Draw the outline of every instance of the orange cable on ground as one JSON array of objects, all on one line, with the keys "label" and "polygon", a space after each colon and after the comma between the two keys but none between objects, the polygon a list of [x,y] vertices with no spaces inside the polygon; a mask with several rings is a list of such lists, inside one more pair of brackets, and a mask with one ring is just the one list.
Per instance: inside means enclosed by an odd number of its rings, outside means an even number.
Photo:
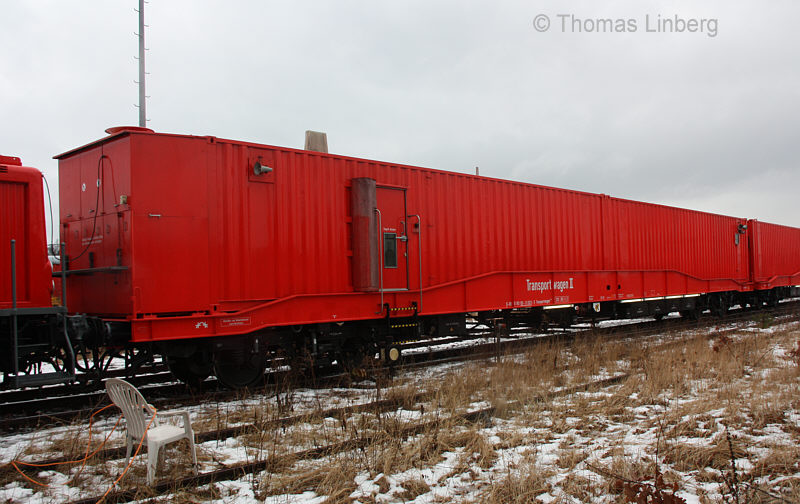
[{"label": "orange cable on ground", "polygon": [[[70,480],[73,481],[83,470],[87,461],[101,450],[118,426],[123,416],[121,413],[112,429],[99,446],[93,452],[89,453],[92,440],[91,435],[94,418],[97,414],[115,405],[110,404],[96,411],[91,415],[89,425],[89,438],[85,455],[80,459],[42,464],[32,463],[15,460],[10,462],[17,472],[22,475],[25,479],[38,486],[47,487],[48,485],[40,482],[28,476],[20,469],[19,465],[30,467],[45,467],[81,463],[81,467],[77,474]],[[153,414],[146,427],[143,435],[138,444],[136,449],[122,473],[121,473],[98,501],[102,502],[105,498],[129,470],[135,458],[139,454],[140,450],[149,430],[156,418],[157,412],[154,407]]]},{"label": "orange cable on ground", "polygon": [[89,450],[91,446],[91,436],[93,420],[96,415],[114,405],[110,404],[93,413],[90,418],[89,429],[89,439],[84,457],[76,460],[56,462],[44,464],[31,463],[17,460],[13,460],[11,464],[21,475],[33,483],[40,486],[46,487],[47,485],[33,479],[24,474],[20,469],[18,464],[30,467],[46,467],[79,463],[81,462],[85,465],[86,460],[97,453],[105,444],[117,427],[122,416],[118,419],[111,431],[106,437],[97,450],[89,454]]},{"label": "orange cable on ground", "polygon": [[135,458],[138,454],[150,428],[152,424],[156,418],[157,410],[153,407],[153,414],[145,429],[144,433],[142,437],[139,442],[135,451],[131,457],[127,465],[123,471],[101,497],[97,502],[97,504],[103,501],[106,497],[129,470]]}]

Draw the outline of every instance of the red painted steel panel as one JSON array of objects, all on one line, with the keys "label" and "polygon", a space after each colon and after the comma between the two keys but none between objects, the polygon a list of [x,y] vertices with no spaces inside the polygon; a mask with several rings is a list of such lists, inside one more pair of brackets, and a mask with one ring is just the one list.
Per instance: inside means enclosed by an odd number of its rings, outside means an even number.
[{"label": "red painted steel panel", "polygon": [[753,281],[757,283],[757,289],[767,289],[778,286],[796,285],[800,284],[800,229],[774,224],[750,220],[747,225],[747,230],[753,255]]},{"label": "red painted steel panel", "polygon": [[69,309],[74,312],[126,316],[135,313],[132,297],[132,248],[131,233],[133,225],[131,217],[131,167],[129,137],[116,137],[92,149],[76,152],[68,158],[59,160],[61,235],[68,258],[69,270],[98,269],[121,266],[131,269],[114,273],[101,272],[83,275],[71,275],[67,281]]},{"label": "red painted steel panel", "polygon": [[[751,290],[747,240],[734,241],[741,219],[620,199],[600,195],[367,160],[213,138],[125,131],[61,156],[63,225],[69,254],[74,257],[83,247],[95,253],[95,267],[117,264],[131,268],[123,273],[97,273],[72,283],[70,295],[82,311],[124,315],[134,320],[134,341],[236,334],[271,326],[375,318],[380,310],[380,292],[355,292],[352,279],[353,243],[350,182],[357,178],[375,179],[378,189],[377,204],[387,216],[383,225],[408,238],[397,242],[401,267],[385,277],[387,287],[409,290],[384,293],[384,301],[397,308],[417,302],[425,314],[630,299],[729,290]],[[103,242],[89,241],[95,220],[103,221]],[[72,268],[89,268],[86,254],[75,261]],[[95,216],[98,177],[102,204]],[[254,163],[273,169],[256,175]],[[126,204],[118,205],[121,194],[129,196]],[[387,204],[386,195],[396,195],[398,200]]]},{"label": "red painted steel panel", "polygon": [[47,257],[42,176],[38,170],[20,166],[18,158],[6,158],[7,164],[0,165],[0,308],[12,308],[12,285],[10,240],[15,239],[17,294],[18,307],[22,308],[51,306],[52,281],[51,276],[52,269]]},{"label": "red painted steel panel", "polygon": [[[661,271],[668,274],[663,285],[657,277],[646,277],[642,292],[626,282],[619,285],[618,299],[635,298],[692,293],[685,283],[691,279],[706,282],[704,292],[719,290],[739,290],[749,281],[748,274],[749,250],[744,240],[737,245],[735,239],[738,225],[747,222],[743,219],[653,204],[613,198],[605,198],[603,215],[608,221],[606,234],[616,234],[616,241],[606,255],[604,269],[627,271]],[[708,282],[715,282],[712,288]]]}]

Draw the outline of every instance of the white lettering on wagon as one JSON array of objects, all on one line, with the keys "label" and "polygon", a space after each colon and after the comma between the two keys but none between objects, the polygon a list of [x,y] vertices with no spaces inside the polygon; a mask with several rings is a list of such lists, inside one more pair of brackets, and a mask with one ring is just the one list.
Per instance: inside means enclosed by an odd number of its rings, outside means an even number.
[{"label": "white lettering on wagon", "polygon": [[251,326],[252,322],[251,316],[239,316],[235,317],[220,319],[220,327],[234,327]]},{"label": "white lettering on wagon", "polygon": [[208,328],[208,324],[205,322],[203,321],[195,323],[195,327],[196,329],[205,328],[207,329]]},{"label": "white lettering on wagon", "polygon": [[103,242],[103,235],[101,234],[97,234],[99,235],[94,235],[90,237],[83,237],[81,240],[81,245],[84,246],[101,243]]},{"label": "white lettering on wagon", "polygon": [[528,292],[542,292],[551,290],[557,290],[561,292],[574,289],[573,278],[571,277],[567,280],[558,280],[554,282],[552,280],[542,281],[531,281],[530,279],[526,279],[526,287]]}]

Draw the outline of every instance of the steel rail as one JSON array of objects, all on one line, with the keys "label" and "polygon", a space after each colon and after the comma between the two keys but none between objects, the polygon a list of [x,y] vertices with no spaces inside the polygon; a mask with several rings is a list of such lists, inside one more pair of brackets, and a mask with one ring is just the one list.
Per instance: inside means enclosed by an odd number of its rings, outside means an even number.
[{"label": "steel rail", "polygon": [[[796,303],[791,302],[770,310],[732,312],[724,318],[704,317],[697,321],[687,321],[683,319],[666,319],[659,321],[649,321],[602,328],[587,328],[571,332],[550,333],[525,337],[509,338],[499,343],[490,342],[456,348],[435,348],[438,343],[434,340],[407,343],[410,347],[431,346],[431,350],[410,354],[404,354],[402,363],[394,366],[394,370],[403,370],[465,360],[475,360],[522,350],[536,345],[568,341],[588,337],[605,337],[613,340],[650,335],[668,331],[700,329],[716,325],[751,320],[754,314],[761,313],[779,317],[794,313],[793,319],[798,318]],[[32,416],[8,417],[0,421],[0,432],[23,428],[35,428],[58,422],[70,422],[92,413],[92,409],[54,411]],[[198,397],[206,399],[223,400],[227,397],[233,397],[239,392],[231,390],[214,390],[203,395],[187,394],[185,385],[173,383],[162,387],[153,387],[147,392],[161,395],[153,401],[163,404],[185,404],[197,401]],[[17,411],[31,411],[48,407],[66,407],[80,401],[94,407],[105,399],[103,391],[72,398],[68,397],[39,401],[28,405],[21,403],[16,405]],[[344,372],[323,377],[321,381],[302,381],[293,386],[328,386],[332,383],[339,383],[347,376]],[[209,379],[205,386],[215,388],[215,381]],[[487,330],[481,335],[488,337],[492,334]],[[279,375],[275,375],[275,382],[281,382]],[[523,332],[529,332],[528,328],[519,330]],[[267,387],[277,387],[271,384]]]}]

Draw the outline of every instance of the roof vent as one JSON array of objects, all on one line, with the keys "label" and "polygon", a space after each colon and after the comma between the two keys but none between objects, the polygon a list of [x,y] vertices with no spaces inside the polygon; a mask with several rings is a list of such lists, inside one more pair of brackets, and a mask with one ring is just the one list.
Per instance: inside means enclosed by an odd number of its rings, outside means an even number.
[{"label": "roof vent", "polygon": [[307,130],[305,133],[305,150],[326,153],[328,153],[327,137],[326,133]]},{"label": "roof vent", "polygon": [[131,133],[135,132],[142,133],[154,133],[154,130],[149,128],[133,126],[119,126],[115,127],[111,127],[105,130],[106,133],[110,135],[114,135],[127,132]]}]

